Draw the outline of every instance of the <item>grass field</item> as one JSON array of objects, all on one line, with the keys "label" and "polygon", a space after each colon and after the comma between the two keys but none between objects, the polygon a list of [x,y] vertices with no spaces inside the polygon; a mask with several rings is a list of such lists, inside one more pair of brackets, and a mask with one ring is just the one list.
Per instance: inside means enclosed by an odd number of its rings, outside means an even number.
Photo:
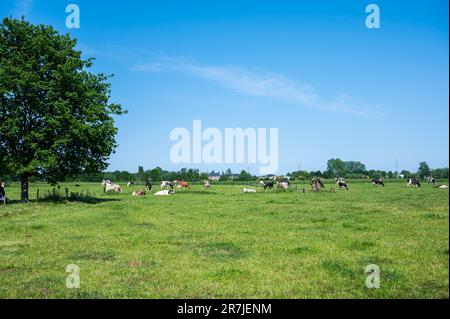
[{"label": "grass field", "polygon": [[[242,194],[240,185],[214,186],[206,192],[199,184],[190,191],[181,191],[173,196],[155,196],[148,194],[141,199],[129,195],[140,186],[126,187],[123,194],[103,194],[101,184],[68,185],[71,191],[84,192],[88,190],[93,197],[64,203],[34,202],[26,205],[18,203],[19,189],[17,185],[6,188],[12,203],[6,207],[0,207],[0,297],[5,298],[449,298],[449,219],[448,189],[436,189],[424,184],[423,189],[407,189],[404,183],[387,183],[386,188],[373,188],[370,183],[350,183],[350,190],[333,193],[264,192],[259,188],[256,194]],[[379,265],[381,272],[381,286],[378,290],[365,288],[365,267],[370,264]],[[66,289],[67,264],[76,264],[80,269],[81,285],[79,289]],[[50,186],[31,184],[30,196],[34,200],[38,186],[42,195],[51,190]]]}]

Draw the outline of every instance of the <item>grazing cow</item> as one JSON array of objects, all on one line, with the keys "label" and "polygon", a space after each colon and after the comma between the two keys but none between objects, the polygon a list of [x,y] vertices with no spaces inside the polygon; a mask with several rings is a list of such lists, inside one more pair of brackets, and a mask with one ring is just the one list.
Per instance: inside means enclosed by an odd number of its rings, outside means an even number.
[{"label": "grazing cow", "polygon": [[418,187],[420,188],[421,186],[419,180],[416,178],[409,178],[407,183],[407,187],[411,187],[411,186],[416,188]]},{"label": "grazing cow", "polygon": [[345,190],[349,190],[347,185],[345,181],[341,178],[338,179],[336,184],[338,185],[340,190],[347,189]]},{"label": "grazing cow", "polygon": [[324,185],[321,179],[320,178],[314,177],[311,182],[312,187],[312,191],[315,192],[320,192],[323,187],[324,189]]},{"label": "grazing cow", "polygon": [[380,185],[384,187],[385,185],[384,186],[384,181],[380,178],[376,179],[372,179],[372,185],[375,186],[380,186]]},{"label": "grazing cow", "polygon": [[211,186],[211,185],[209,181],[205,180],[203,183],[203,187],[206,189],[210,188]]},{"label": "grazing cow", "polygon": [[144,189],[142,190],[134,191],[132,194],[132,196],[136,196],[140,197],[141,196],[145,196],[145,191]]},{"label": "grazing cow", "polygon": [[243,188],[242,191],[244,193],[256,193],[256,190],[251,188]]},{"label": "grazing cow", "polygon": [[191,187],[187,181],[182,181],[182,180],[180,181],[176,180],[175,182],[174,180],[174,185],[175,183],[176,187],[180,188],[184,188],[191,189]]},{"label": "grazing cow", "polygon": [[167,188],[173,189],[174,184],[169,181],[161,181],[160,187],[162,188],[160,189]]},{"label": "grazing cow", "polygon": [[289,182],[285,181],[281,181],[283,182],[277,182],[277,186],[283,190],[288,190],[289,186]]},{"label": "grazing cow", "polygon": [[171,189],[169,190],[162,190],[155,193],[154,195],[159,196],[165,196],[175,194],[175,191]]},{"label": "grazing cow", "polygon": [[260,183],[264,189],[264,190],[268,189],[266,188],[273,189],[274,185],[274,182],[273,181],[263,182],[265,181],[260,181]]},{"label": "grazing cow", "polygon": [[5,189],[5,184],[2,180],[0,183],[0,202],[4,201],[3,202],[3,205],[6,206],[7,200]]},{"label": "grazing cow", "polygon": [[427,178],[429,184],[431,184],[436,185],[436,181],[434,177],[430,176]]},{"label": "grazing cow", "polygon": [[151,190],[152,188],[152,182],[151,178],[147,178],[145,186],[148,190]]},{"label": "grazing cow", "polygon": [[130,181],[128,181],[127,184],[128,187],[134,185],[134,182]]}]

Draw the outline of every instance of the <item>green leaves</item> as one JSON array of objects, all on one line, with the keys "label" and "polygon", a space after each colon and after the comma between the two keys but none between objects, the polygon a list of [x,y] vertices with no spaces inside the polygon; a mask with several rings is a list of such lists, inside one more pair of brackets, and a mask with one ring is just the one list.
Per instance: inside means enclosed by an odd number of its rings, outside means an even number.
[{"label": "green leaves", "polygon": [[119,104],[109,104],[110,85],[107,81],[109,77],[102,74],[92,74],[88,69],[92,64],[92,59],[82,60],[80,51],[75,50],[76,40],[67,35],[61,35],[50,26],[33,25],[26,21],[6,17],[0,25],[0,160],[1,164],[0,171],[9,171],[21,175],[43,174],[51,184],[64,180],[65,176],[76,174],[86,171],[97,171],[107,168],[106,161],[116,146],[115,137],[117,132],[112,115],[120,115],[125,113]]}]

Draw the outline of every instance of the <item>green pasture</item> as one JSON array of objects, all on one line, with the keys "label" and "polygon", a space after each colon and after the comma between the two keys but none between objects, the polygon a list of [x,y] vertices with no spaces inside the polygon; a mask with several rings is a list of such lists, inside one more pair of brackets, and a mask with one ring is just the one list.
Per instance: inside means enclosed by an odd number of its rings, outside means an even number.
[{"label": "green pasture", "polygon": [[[350,191],[328,192],[335,185],[329,182],[322,193],[311,193],[309,184],[296,185],[298,189],[307,188],[306,194],[296,191],[263,191],[260,186],[254,194],[241,194],[242,185],[214,185],[206,192],[201,185],[194,185],[192,190],[179,191],[173,196],[154,196],[151,192],[140,198],[131,196],[131,192],[143,186],[124,187],[123,194],[104,194],[100,183],[62,184],[59,192],[64,198],[66,186],[72,195],[57,202],[43,200],[53,187],[43,184],[30,184],[30,204],[19,203],[20,192],[18,184],[8,185],[6,189],[10,202],[6,207],[0,206],[0,298],[449,298],[449,216],[448,189],[436,189],[425,183],[421,189],[407,188],[404,182],[387,182],[385,187],[375,188],[368,182],[349,183]],[[381,272],[379,289],[367,289],[365,267],[370,264],[378,265]],[[80,288],[66,288],[66,267],[71,263],[80,268]],[[35,200],[38,188],[41,201]]]}]

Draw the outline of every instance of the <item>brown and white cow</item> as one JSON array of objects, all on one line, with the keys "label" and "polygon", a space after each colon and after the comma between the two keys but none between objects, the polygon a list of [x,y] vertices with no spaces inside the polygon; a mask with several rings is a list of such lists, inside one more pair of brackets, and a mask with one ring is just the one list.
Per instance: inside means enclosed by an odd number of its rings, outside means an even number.
[{"label": "brown and white cow", "polygon": [[134,191],[132,194],[132,196],[139,196],[137,197],[145,196],[145,190],[137,190],[139,191]]},{"label": "brown and white cow", "polygon": [[108,180],[104,180],[102,183],[104,189],[104,193],[105,192],[113,191],[118,193],[122,193],[122,189],[119,185],[115,184]]},{"label": "brown and white cow", "polygon": [[191,187],[187,181],[180,180],[182,181],[175,180],[174,183],[175,184],[177,188],[182,188],[191,189]]}]

